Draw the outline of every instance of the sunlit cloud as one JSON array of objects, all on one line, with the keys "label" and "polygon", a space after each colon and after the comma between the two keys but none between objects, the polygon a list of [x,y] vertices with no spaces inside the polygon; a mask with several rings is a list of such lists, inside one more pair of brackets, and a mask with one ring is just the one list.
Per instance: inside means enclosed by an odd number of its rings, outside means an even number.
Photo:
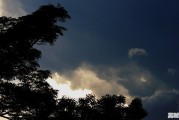
[{"label": "sunlit cloud", "polygon": [[16,17],[18,17],[26,14],[25,10],[24,10],[22,5],[19,0],[0,0],[0,16]]},{"label": "sunlit cloud", "polygon": [[146,78],[142,77],[140,77],[140,80],[143,82],[147,82]]},{"label": "sunlit cloud", "polygon": [[114,94],[119,95],[121,94],[125,96],[127,100],[127,102],[130,102],[133,97],[136,96],[144,97],[152,94],[158,89],[165,85],[161,82],[159,82],[149,70],[143,68],[136,64],[129,64],[124,66],[114,67],[109,67],[111,66],[100,68],[96,67],[89,64],[81,64],[80,66],[76,68],[76,69],[63,71],[62,73],[58,72],[54,72],[52,75],[52,79],[48,79],[48,81],[55,89],[59,90],[59,97],[63,96],[63,95],[74,98],[85,97],[87,93],[88,94],[93,94],[98,98],[106,94]]},{"label": "sunlit cloud", "polygon": [[62,83],[60,84],[56,82],[56,80],[50,78],[46,80],[48,81],[48,82],[54,89],[58,90],[58,97],[60,98],[64,96],[66,96],[72,98],[77,98],[75,99],[80,98],[82,98],[86,96],[86,94],[92,94],[92,91],[88,89],[79,89],[81,88],[73,90],[72,90],[71,86],[71,82],[70,81],[66,81],[66,83]]},{"label": "sunlit cloud", "polygon": [[75,98],[84,97],[87,95],[85,94],[93,94],[97,97],[100,97],[107,94],[115,94],[119,95],[121,94],[125,96],[127,101],[127,102],[131,100],[132,97],[130,95],[128,90],[122,85],[117,83],[117,81],[113,80],[110,81],[106,79],[100,78],[96,72],[89,67],[89,65],[86,65],[84,64],[82,65],[76,69],[75,70],[66,72],[61,75],[62,74],[58,73],[57,72],[52,75],[52,79],[48,79],[48,81],[55,89],[59,90],[59,97],[63,96],[64,95]]},{"label": "sunlit cloud", "polygon": [[148,55],[147,51],[145,49],[139,48],[132,48],[128,50],[128,57],[133,58],[131,57],[138,56],[144,56]]}]

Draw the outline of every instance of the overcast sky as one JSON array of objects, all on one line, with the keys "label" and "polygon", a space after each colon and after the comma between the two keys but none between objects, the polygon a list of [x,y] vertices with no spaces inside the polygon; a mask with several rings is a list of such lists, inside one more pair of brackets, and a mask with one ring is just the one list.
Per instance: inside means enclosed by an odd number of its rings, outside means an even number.
[{"label": "overcast sky", "polygon": [[43,51],[43,55],[40,61],[42,69],[49,69],[54,72],[53,76],[58,84],[64,83],[69,84],[72,90],[85,90],[94,94],[99,97],[105,94],[123,94],[129,100],[135,96],[143,98],[144,107],[148,110],[149,114],[146,118],[146,120],[166,120],[169,112],[179,112],[179,31],[179,0],[60,0],[0,0],[0,6],[1,10],[0,15],[6,15],[15,17],[28,14],[38,9],[39,6],[50,3],[54,4],[61,3],[69,13],[72,18],[62,25],[68,29],[64,34],[64,36],[59,38],[54,46],[48,46],[38,47]]}]

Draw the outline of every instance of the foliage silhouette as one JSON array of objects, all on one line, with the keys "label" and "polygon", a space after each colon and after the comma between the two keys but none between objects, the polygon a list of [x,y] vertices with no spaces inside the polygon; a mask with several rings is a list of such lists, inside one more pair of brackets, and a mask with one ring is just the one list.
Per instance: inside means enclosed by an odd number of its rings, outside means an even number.
[{"label": "foliage silhouette", "polygon": [[43,5],[36,11],[29,15],[23,16],[18,18],[4,17],[6,16],[0,17],[0,116],[9,119],[33,120],[46,119],[50,119],[51,115],[54,110],[56,106],[56,101],[57,91],[52,88],[46,81],[47,78],[50,77],[50,70],[40,70],[38,60],[41,56],[41,52],[35,48],[35,45],[43,45],[48,44],[53,45],[59,35],[63,35],[63,31],[67,29],[59,25],[63,22],[70,18],[67,11],[63,7],[59,5],[56,6],[52,5]]},{"label": "foliage silhouette", "polygon": [[103,96],[99,99],[96,99],[94,95],[89,94],[89,95],[86,96],[86,98],[81,98],[78,100],[71,99],[66,97],[62,97],[62,98],[58,100],[58,108],[55,114],[56,118],[57,118],[60,120],[141,120],[147,116],[147,111],[143,108],[141,99],[139,98],[134,98],[129,106],[126,106],[126,100],[124,96],[122,95],[107,95]]},{"label": "foliage silhouette", "polygon": [[143,108],[141,98],[134,98],[128,108],[125,105],[125,97],[122,95],[119,96],[115,95],[107,95],[103,96],[99,99],[96,99],[94,95],[87,95],[86,98],[81,98],[78,100],[62,97],[61,99],[57,99],[57,91],[52,88],[47,82],[46,80],[51,74],[49,70],[40,70],[38,60],[41,56],[41,51],[35,48],[36,45],[44,45],[48,44],[53,45],[59,35],[61,37],[66,29],[59,24],[64,22],[70,18],[67,11],[63,7],[59,5],[56,6],[52,5],[44,5],[46,6],[41,6],[38,10],[29,15],[23,16],[18,18],[4,17],[6,16],[0,17],[0,116],[11,120],[78,120],[107,120],[111,119],[116,120],[118,119],[123,120],[138,120],[142,119],[147,115],[147,111]]}]

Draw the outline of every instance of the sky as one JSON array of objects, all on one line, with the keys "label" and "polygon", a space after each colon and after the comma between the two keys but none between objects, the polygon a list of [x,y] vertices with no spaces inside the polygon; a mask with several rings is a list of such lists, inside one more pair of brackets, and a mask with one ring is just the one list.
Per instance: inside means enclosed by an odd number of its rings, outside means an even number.
[{"label": "sky", "polygon": [[82,97],[90,93],[94,94],[98,97],[107,94],[122,94],[126,97],[128,104],[134,97],[138,97],[142,98],[144,106],[150,114],[144,120],[152,120],[156,119],[161,120],[166,120],[169,112],[179,112],[179,53],[178,55],[179,47],[179,0],[82,0],[19,0],[0,0],[0,15],[16,17],[30,14],[41,6],[50,3],[55,4],[60,3],[69,13],[72,19],[63,24],[68,30],[64,32],[64,36],[60,36],[54,46],[38,46],[38,49],[42,50],[42,58],[40,61],[41,69],[48,69],[52,71],[52,79],[49,78],[48,81],[55,89],[59,90],[59,97],[65,95],[75,98]]}]

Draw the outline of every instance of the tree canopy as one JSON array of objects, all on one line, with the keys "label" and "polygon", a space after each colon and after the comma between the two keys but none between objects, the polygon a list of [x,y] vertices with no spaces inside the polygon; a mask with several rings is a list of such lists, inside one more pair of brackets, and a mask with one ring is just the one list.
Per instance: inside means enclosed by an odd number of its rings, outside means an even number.
[{"label": "tree canopy", "polygon": [[23,120],[31,119],[29,120],[37,119],[48,118],[56,104],[57,91],[52,88],[47,82],[46,80],[50,75],[50,70],[40,70],[38,60],[41,56],[41,51],[35,48],[35,45],[43,45],[48,44],[53,45],[59,35],[63,35],[63,31],[67,29],[63,27],[59,24],[70,18],[67,11],[63,7],[59,5],[56,6],[52,5],[43,5],[36,11],[29,15],[23,16],[18,18],[4,17],[6,16],[0,17],[0,97],[0,116],[10,119],[25,119]]},{"label": "tree canopy", "polygon": [[78,100],[70,99],[72,98],[63,97],[60,99],[58,101],[57,107],[58,107],[57,111],[55,113],[56,119],[63,120],[142,120],[148,114],[146,110],[143,108],[141,99],[139,98],[134,98],[131,103],[127,106],[125,97],[122,95],[112,95],[106,94],[108,95],[103,96],[99,99],[96,99],[94,95],[89,94],[89,95],[86,96],[86,98],[81,98]]},{"label": "tree canopy", "polygon": [[67,29],[60,24],[71,18],[70,17],[67,11],[60,5],[55,6],[50,4],[42,6],[36,11],[31,14],[17,18],[5,17],[6,16],[0,17],[0,117],[6,118],[10,120],[55,120],[59,119],[66,120],[101,120],[108,119],[135,120],[139,120],[143,118],[147,115],[147,111],[143,108],[141,99],[137,98],[133,99],[131,103],[127,108],[125,105],[125,97],[121,95],[120,96],[114,95],[107,95],[103,96],[99,99],[96,99],[94,95],[87,95],[86,98],[81,98],[78,100],[63,97],[59,99],[57,97],[57,91],[52,88],[47,82],[46,80],[51,74],[49,70],[41,70],[38,61],[41,57],[41,51],[34,46],[39,45],[44,45],[48,44],[53,45],[59,36],[63,36],[63,32]]}]

